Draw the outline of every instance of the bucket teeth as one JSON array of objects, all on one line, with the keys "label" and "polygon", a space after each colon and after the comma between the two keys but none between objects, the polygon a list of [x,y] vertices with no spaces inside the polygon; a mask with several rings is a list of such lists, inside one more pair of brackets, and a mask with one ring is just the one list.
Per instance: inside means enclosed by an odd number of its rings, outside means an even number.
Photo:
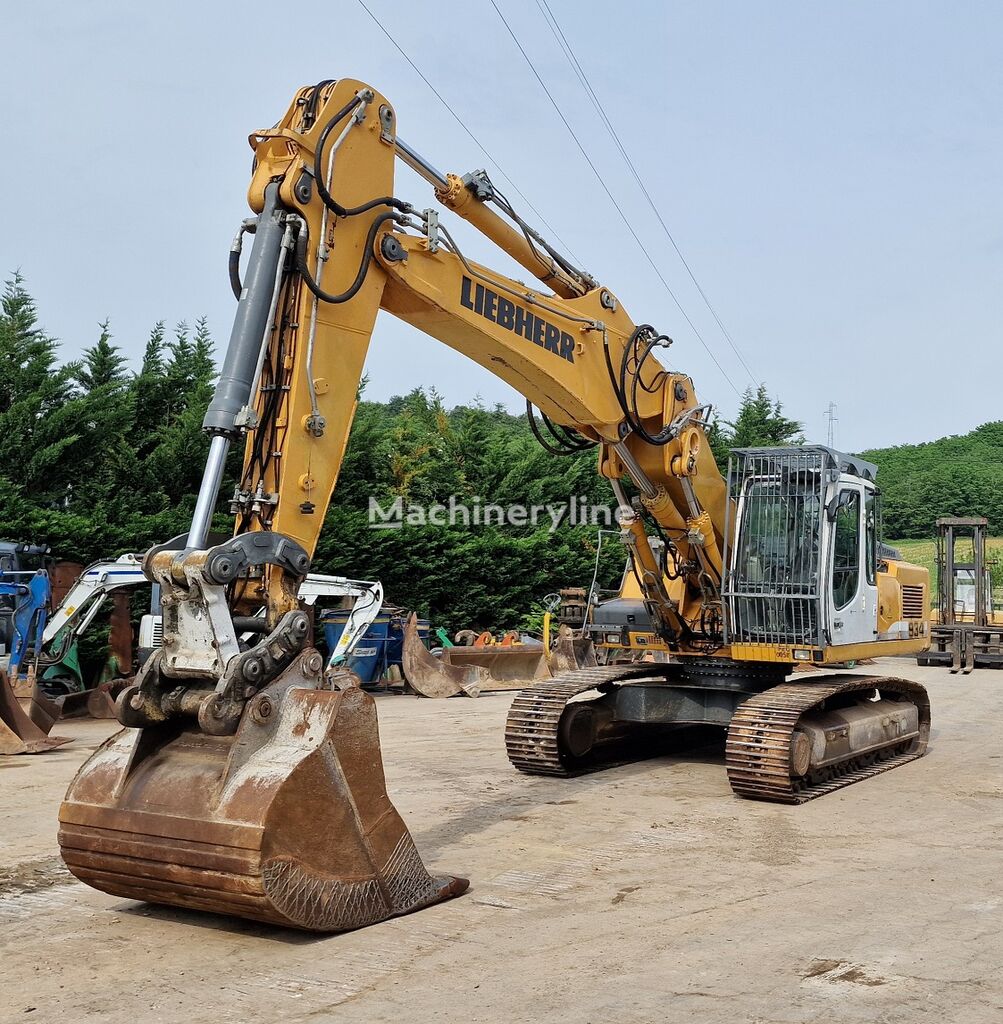
[{"label": "bucket teeth", "polygon": [[331,691],[297,687],[302,677],[295,662],[282,677],[250,702],[235,737],[207,736],[193,727],[162,726],[123,730],[104,744],[79,771],[61,808],[59,841],[64,862],[78,879],[112,895],[238,916],[264,922],[324,932],[353,929],[416,910],[465,891],[466,880],[428,873],[407,829],[386,793],[374,701],[360,690]]}]

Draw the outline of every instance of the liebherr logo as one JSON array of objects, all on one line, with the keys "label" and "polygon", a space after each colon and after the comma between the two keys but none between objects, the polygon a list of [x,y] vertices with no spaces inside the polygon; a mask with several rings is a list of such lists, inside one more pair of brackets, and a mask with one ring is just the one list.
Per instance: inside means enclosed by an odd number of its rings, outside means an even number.
[{"label": "liebherr logo", "polygon": [[460,301],[462,305],[501,327],[512,332],[570,362],[574,363],[574,338],[554,325],[535,315],[509,299],[464,276],[461,280],[461,292]]}]

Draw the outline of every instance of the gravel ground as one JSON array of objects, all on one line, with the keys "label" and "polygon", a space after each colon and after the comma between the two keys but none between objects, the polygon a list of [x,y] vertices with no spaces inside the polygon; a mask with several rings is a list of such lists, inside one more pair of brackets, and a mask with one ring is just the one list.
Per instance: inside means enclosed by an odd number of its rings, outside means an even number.
[{"label": "gravel ground", "polygon": [[114,726],[109,722],[75,721],[58,726],[74,743],[43,756],[0,759],[0,1021],[186,1022],[309,1021],[619,1024],[623,1022],[877,1022],[978,1024],[1003,1020],[1003,674],[985,670],[964,677],[892,659],[866,671],[908,676],[929,686],[935,726],[928,757],[801,807],[754,804],[731,796],[719,749],[669,756],[572,780],[529,779],[509,769],[501,735],[511,693],[441,701],[381,697],[379,707],[389,789],[430,868],[470,876],[471,891],[456,901],[357,932],[324,938],[108,897],[71,880],[58,857],[55,833],[58,803],[76,768]]}]

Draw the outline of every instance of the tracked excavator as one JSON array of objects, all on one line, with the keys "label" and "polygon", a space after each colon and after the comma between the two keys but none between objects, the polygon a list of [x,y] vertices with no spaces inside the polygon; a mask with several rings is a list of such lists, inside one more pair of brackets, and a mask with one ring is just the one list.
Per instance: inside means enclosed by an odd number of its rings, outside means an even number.
[{"label": "tracked excavator", "polygon": [[[510,760],[523,772],[562,775],[600,766],[608,743],[630,744],[647,731],[697,721],[728,727],[726,768],[736,794],[795,804],[921,756],[929,733],[929,703],[923,688],[895,677],[812,673],[785,683],[792,666],[917,651],[927,643],[928,580],[922,570],[878,559],[875,467],[822,447],[738,451],[726,482],[707,444],[708,412],[687,375],[658,361],[670,339],[630,317],[616,293],[562,254],[522,217],[482,170],[462,177],[441,172],[399,135],[391,101],[363,82],[342,79],[300,89],[276,126],[252,132],[251,209],[231,252],[231,279],[239,302],[221,374],[204,421],[210,447],[189,533],[146,552],[143,571],[162,587],[164,643],[116,703],[122,729],[83,764],[60,809],[61,856],[76,877],[111,894],[327,932],[364,926],[460,894],[467,881],[430,873],[386,792],[373,698],[324,671],[296,602],[296,586],[306,576],[346,447],[360,378],[378,312],[383,309],[488,368],[526,396],[536,436],[557,456],[591,448],[619,503],[621,533],[631,559],[634,591],[597,614],[611,643],[657,651],[660,660],[571,670],[525,690],[512,704],[506,739]],[[538,280],[529,285],[468,258],[439,214],[443,208],[461,217]],[[231,499],[235,534],[224,544],[205,544],[228,448],[244,444],[243,474]],[[398,159],[432,186],[439,206],[420,209],[394,194]],[[243,624],[263,611],[269,629],[252,644],[240,640]],[[249,233],[254,246],[241,274],[241,241]]]}]

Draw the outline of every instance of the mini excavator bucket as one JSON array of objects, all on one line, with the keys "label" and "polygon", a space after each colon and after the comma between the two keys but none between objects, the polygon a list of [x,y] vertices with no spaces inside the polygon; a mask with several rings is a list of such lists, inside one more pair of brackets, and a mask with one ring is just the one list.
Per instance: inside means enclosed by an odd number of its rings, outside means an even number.
[{"label": "mini excavator bucket", "polygon": [[316,688],[321,656],[308,650],[275,682],[251,699],[234,736],[207,735],[196,725],[181,727],[173,723],[121,730],[98,749],[74,780],[61,807],[59,841],[64,862],[78,879],[115,896],[234,915],[273,924],[326,932],[357,928],[420,908],[465,891],[466,880],[432,876],[425,868],[406,827],[386,793],[374,700],[356,687],[341,692]]},{"label": "mini excavator bucket", "polygon": [[[60,718],[89,717],[96,719],[111,719],[116,717],[115,702],[118,695],[128,684],[128,680],[118,679],[110,682],[99,683],[92,688],[68,694],[61,698],[57,706]],[[33,718],[36,704],[33,698]]]},{"label": "mini excavator bucket", "polygon": [[13,691],[6,673],[0,672],[0,755],[33,754],[41,753],[70,742],[70,738],[47,735],[48,730],[39,728],[22,708]]},{"label": "mini excavator bucket", "polygon": [[43,733],[48,734],[56,723],[63,715],[63,699],[51,699],[42,689],[36,681],[32,689],[28,713],[31,720]]},{"label": "mini excavator bucket", "polygon": [[32,691],[29,712],[30,719],[43,733],[48,734],[58,720],[86,716],[96,719],[112,719],[116,717],[115,698],[125,685],[125,680],[116,680],[109,683],[102,683],[91,689],[73,692],[53,698],[47,695],[40,685],[36,683]]}]

